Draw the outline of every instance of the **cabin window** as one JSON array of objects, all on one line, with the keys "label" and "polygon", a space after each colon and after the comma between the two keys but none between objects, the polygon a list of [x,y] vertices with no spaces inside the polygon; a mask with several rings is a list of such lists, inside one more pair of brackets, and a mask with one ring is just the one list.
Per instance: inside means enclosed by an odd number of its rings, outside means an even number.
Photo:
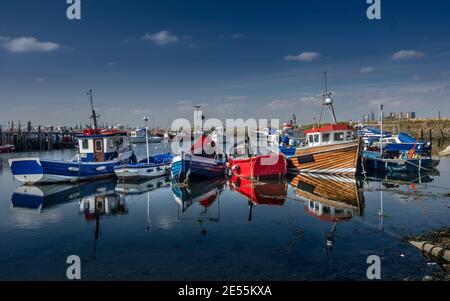
[{"label": "cabin window", "polygon": [[344,133],[340,132],[338,133],[334,133],[334,141],[343,141],[344,139]]},{"label": "cabin window", "polygon": [[314,141],[313,135],[310,135],[309,138],[309,142],[312,144]]},{"label": "cabin window", "polygon": [[328,133],[324,133],[322,136],[322,142],[329,142],[330,140],[330,134]]},{"label": "cabin window", "polygon": [[100,152],[102,151],[102,142],[101,140],[97,140],[96,142],[95,140],[95,151]]},{"label": "cabin window", "polygon": [[87,150],[89,147],[88,140],[84,139],[82,141],[82,148],[83,150]]},{"label": "cabin window", "polygon": [[319,142],[319,134],[315,134],[314,137],[314,142],[317,143]]}]

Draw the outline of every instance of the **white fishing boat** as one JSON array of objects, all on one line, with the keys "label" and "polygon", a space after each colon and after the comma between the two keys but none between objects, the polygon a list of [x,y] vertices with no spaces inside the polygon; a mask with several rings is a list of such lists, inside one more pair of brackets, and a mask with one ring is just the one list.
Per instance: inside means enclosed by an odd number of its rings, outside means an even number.
[{"label": "white fishing boat", "polygon": [[[155,136],[151,136],[146,135],[146,128],[138,128],[135,130],[130,132],[131,142],[134,144],[146,143],[147,140],[150,144],[151,143],[159,143],[163,141],[164,137]],[[147,139],[146,140],[146,136],[147,136]]]},{"label": "white fishing boat", "polygon": [[143,119],[146,123],[146,128],[144,128],[144,140],[146,144],[146,158],[138,162],[130,162],[125,164],[119,165],[114,168],[114,171],[118,178],[131,180],[136,179],[149,178],[160,177],[168,174],[170,170],[172,161],[175,155],[169,154],[161,154],[150,156],[149,151],[148,130],[147,124],[149,119],[146,115]]}]

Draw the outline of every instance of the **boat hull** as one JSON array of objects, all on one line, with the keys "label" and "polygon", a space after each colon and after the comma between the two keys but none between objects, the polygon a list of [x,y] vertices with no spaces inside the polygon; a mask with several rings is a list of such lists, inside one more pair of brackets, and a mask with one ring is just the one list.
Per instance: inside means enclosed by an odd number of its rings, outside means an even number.
[{"label": "boat hull", "polygon": [[41,160],[37,158],[23,158],[21,159],[10,159],[9,163],[12,172],[15,178],[20,181],[28,184],[41,183],[47,183],[70,182],[83,181],[92,179],[105,178],[114,176],[114,167],[122,162],[118,160],[113,160],[106,162],[71,162],[61,161]]},{"label": "boat hull", "polygon": [[153,164],[139,163],[137,164],[130,164],[117,166],[113,169],[115,173],[118,178],[132,180],[132,179],[149,178],[154,178],[164,176],[170,173],[170,169],[171,163],[165,164]]},{"label": "boat hull", "polygon": [[287,165],[285,157],[283,154],[279,154],[275,155],[271,155],[259,156],[249,158],[235,159],[229,159],[229,170],[231,175],[242,177],[250,179],[271,178],[280,178],[287,173]]},{"label": "boat hull", "polygon": [[358,170],[358,163],[360,159],[361,142],[358,140],[343,143],[311,147],[297,148],[295,155],[288,158],[288,169],[292,172],[312,173],[323,174],[337,174],[355,177]]},{"label": "boat hull", "polygon": [[382,173],[403,172],[411,172],[428,171],[434,169],[439,164],[439,160],[435,160],[431,158],[413,159],[401,160],[403,159],[384,159],[379,157],[379,153],[369,152],[364,152],[363,155],[364,164],[364,168],[369,171],[374,171]]},{"label": "boat hull", "polygon": [[171,165],[171,174],[174,179],[178,181],[184,181],[187,176],[195,176],[211,178],[212,177],[220,177],[225,175],[225,163],[220,162],[213,158],[207,158],[205,157],[186,154],[183,154],[174,158]]}]

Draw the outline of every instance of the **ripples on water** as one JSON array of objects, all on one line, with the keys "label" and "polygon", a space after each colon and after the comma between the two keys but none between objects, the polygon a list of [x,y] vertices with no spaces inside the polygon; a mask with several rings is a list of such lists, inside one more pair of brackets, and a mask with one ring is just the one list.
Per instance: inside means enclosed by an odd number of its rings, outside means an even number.
[{"label": "ripples on water", "polygon": [[[340,177],[290,176],[284,181],[257,183],[235,178],[206,181],[185,187],[173,184],[170,179],[162,178],[145,182],[129,184],[114,180],[85,183],[80,185],[51,185],[35,187],[22,187],[13,178],[7,164],[7,155],[2,155],[0,170],[0,280],[64,280],[67,256],[74,254],[80,256],[82,263],[82,277],[86,280],[230,280],[366,280],[367,256],[374,254],[381,257],[383,279],[419,279],[439,271],[439,267],[428,263],[421,253],[401,240],[402,235],[426,232],[448,225],[449,216],[450,160],[444,157],[439,167],[440,175],[397,176],[381,179],[370,178],[353,181]],[[40,154],[21,154],[58,159],[70,159],[74,152],[66,150]],[[161,151],[163,145],[159,145],[153,152]]]}]

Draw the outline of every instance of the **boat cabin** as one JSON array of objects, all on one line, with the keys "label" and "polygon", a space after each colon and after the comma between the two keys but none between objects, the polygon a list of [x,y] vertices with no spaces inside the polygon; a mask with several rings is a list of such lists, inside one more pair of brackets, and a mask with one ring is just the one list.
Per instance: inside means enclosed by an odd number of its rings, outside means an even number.
[{"label": "boat cabin", "polygon": [[355,139],[355,129],[345,124],[334,124],[320,127],[305,131],[307,144],[311,147],[340,143],[347,142],[351,141]]},{"label": "boat cabin", "polygon": [[83,132],[83,135],[77,136],[78,141],[79,157],[78,159],[83,162],[103,162],[111,160],[118,156],[118,150],[125,145],[127,138],[127,132],[119,130],[110,130],[88,129]]}]

